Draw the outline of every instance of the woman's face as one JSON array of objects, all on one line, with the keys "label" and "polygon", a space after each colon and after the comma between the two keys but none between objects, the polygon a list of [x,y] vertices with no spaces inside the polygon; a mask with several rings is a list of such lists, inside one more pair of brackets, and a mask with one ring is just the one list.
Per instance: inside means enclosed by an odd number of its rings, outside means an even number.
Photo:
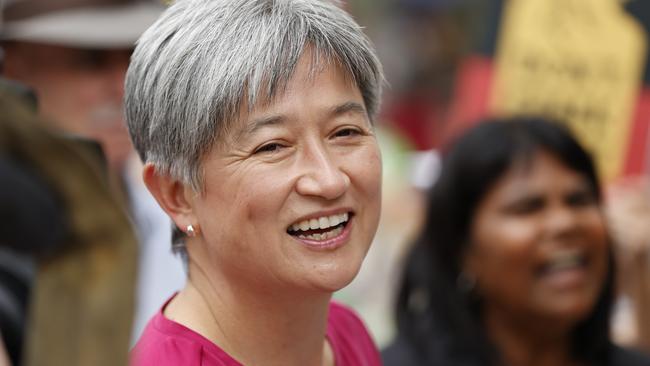
[{"label": "woman's face", "polygon": [[517,164],[504,174],[488,192],[477,207],[471,229],[471,242],[464,265],[464,271],[476,277],[478,293],[484,301],[484,314],[488,320],[505,318],[548,321],[548,325],[571,326],[589,314],[598,298],[606,277],[607,268],[608,242],[604,219],[598,202],[585,177],[567,167],[553,155],[539,150],[529,165]]},{"label": "woman's face", "polygon": [[[207,248],[211,270],[217,271],[232,283],[251,284],[268,289],[299,289],[321,292],[330,292],[340,289],[351,281],[358,271],[375,233],[379,220],[381,188],[381,158],[374,132],[368,118],[360,91],[335,65],[326,67],[310,77],[307,61],[312,59],[308,55],[301,58],[294,75],[283,92],[268,103],[242,115],[229,134],[203,161],[205,192],[192,199],[193,212],[200,227],[199,239]],[[191,242],[187,247],[192,261],[192,253]]]}]

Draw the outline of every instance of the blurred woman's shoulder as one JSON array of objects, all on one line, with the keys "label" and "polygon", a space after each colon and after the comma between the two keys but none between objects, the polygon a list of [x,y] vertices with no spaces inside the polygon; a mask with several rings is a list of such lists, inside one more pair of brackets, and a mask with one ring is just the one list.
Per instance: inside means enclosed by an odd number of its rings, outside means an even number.
[{"label": "blurred woman's shoulder", "polygon": [[611,357],[611,361],[609,366],[650,366],[650,354],[634,349],[612,345],[610,353]]},{"label": "blurred woman's shoulder", "polygon": [[385,366],[417,366],[422,364],[422,362],[417,355],[416,351],[411,343],[402,336],[397,336],[396,338],[389,346],[382,350],[381,355],[383,362]]}]

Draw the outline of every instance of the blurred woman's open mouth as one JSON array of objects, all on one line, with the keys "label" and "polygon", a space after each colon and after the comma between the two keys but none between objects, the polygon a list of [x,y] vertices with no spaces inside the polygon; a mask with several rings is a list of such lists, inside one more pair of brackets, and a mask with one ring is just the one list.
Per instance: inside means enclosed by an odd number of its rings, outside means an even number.
[{"label": "blurred woman's open mouth", "polygon": [[341,246],[346,240],[349,235],[350,224],[354,214],[350,212],[344,212],[346,213],[324,216],[300,221],[293,224],[287,229],[287,233],[309,247],[317,249],[332,249]]},{"label": "blurred woman's open mouth", "polygon": [[544,277],[548,281],[556,287],[564,288],[581,285],[586,280],[586,276],[589,266],[589,258],[583,251],[577,250],[563,250],[556,253],[547,260],[537,271],[538,276]]}]

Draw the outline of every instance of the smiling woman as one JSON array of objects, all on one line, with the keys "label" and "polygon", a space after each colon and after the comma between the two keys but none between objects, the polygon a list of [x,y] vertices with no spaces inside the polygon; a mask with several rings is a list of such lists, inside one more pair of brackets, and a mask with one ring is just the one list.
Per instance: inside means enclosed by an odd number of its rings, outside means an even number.
[{"label": "smiling woman", "polygon": [[425,226],[408,259],[398,301],[397,313],[399,337],[384,353],[385,365],[542,366],[623,366],[650,365],[649,358],[612,345],[609,336],[609,316],[612,304],[614,271],[609,237],[602,209],[599,183],[591,159],[566,128],[541,119],[515,118],[507,120],[486,121],[459,138],[445,153],[439,179],[430,193]]},{"label": "smiling woman", "polygon": [[[228,281],[230,285],[242,289],[251,284],[264,284],[265,290],[274,289],[274,298],[279,299],[284,292],[291,300],[297,291],[317,292],[338,290],[353,279],[374,235],[379,214],[381,164],[375,136],[365,109],[340,109],[345,105],[364,105],[359,88],[345,78],[345,73],[335,64],[326,66],[310,76],[311,56],[307,53],[299,59],[293,76],[272,103],[254,108],[233,124],[229,132],[238,139],[225,139],[203,158],[203,187],[201,195],[187,194],[189,210],[183,209],[181,221],[200,227],[205,246],[188,246],[189,257],[206,270],[232,271],[236,276]],[[292,226],[309,221],[309,230],[291,231]],[[345,220],[331,227],[330,220],[339,217]],[[205,273],[211,277],[222,275]]]},{"label": "smiling woman", "polygon": [[127,74],[126,100],[129,129],[135,145],[145,163],[144,179],[151,192],[176,225],[176,239],[188,256],[188,282],[184,289],[168,301],[150,323],[133,352],[134,365],[380,365],[378,353],[362,323],[349,309],[329,301],[333,292],[347,285],[356,276],[378,226],[381,190],[381,161],[372,121],[377,110],[383,78],[377,56],[358,26],[344,11],[324,0],[188,0],[175,2],[140,39]]}]

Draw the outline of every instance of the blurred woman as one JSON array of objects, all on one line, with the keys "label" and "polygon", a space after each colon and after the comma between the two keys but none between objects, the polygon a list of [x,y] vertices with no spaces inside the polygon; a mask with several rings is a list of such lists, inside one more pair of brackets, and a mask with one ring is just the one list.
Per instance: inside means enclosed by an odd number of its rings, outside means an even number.
[{"label": "blurred woman", "polygon": [[145,164],[144,179],[148,188],[178,228],[176,234],[188,258],[188,281],[183,290],[168,301],[150,322],[133,352],[134,365],[378,365],[379,355],[360,319],[344,306],[330,302],[332,293],[348,284],[357,273],[377,228],[380,207],[381,161],[372,121],[378,105],[383,77],[375,52],[357,24],[343,11],[330,2],[314,0],[187,0],[175,2],[139,41],[128,70],[126,86],[127,117],[133,142]]},{"label": "blurred woman", "polygon": [[494,365],[517,366],[542,365],[650,365],[650,359],[614,346],[609,338],[609,317],[612,303],[613,265],[610,241],[601,205],[600,186],[590,157],[564,127],[537,119],[488,120],[462,136],[445,154],[439,179],[430,193],[425,227],[408,259],[397,305],[398,338],[384,353],[385,365]]}]

